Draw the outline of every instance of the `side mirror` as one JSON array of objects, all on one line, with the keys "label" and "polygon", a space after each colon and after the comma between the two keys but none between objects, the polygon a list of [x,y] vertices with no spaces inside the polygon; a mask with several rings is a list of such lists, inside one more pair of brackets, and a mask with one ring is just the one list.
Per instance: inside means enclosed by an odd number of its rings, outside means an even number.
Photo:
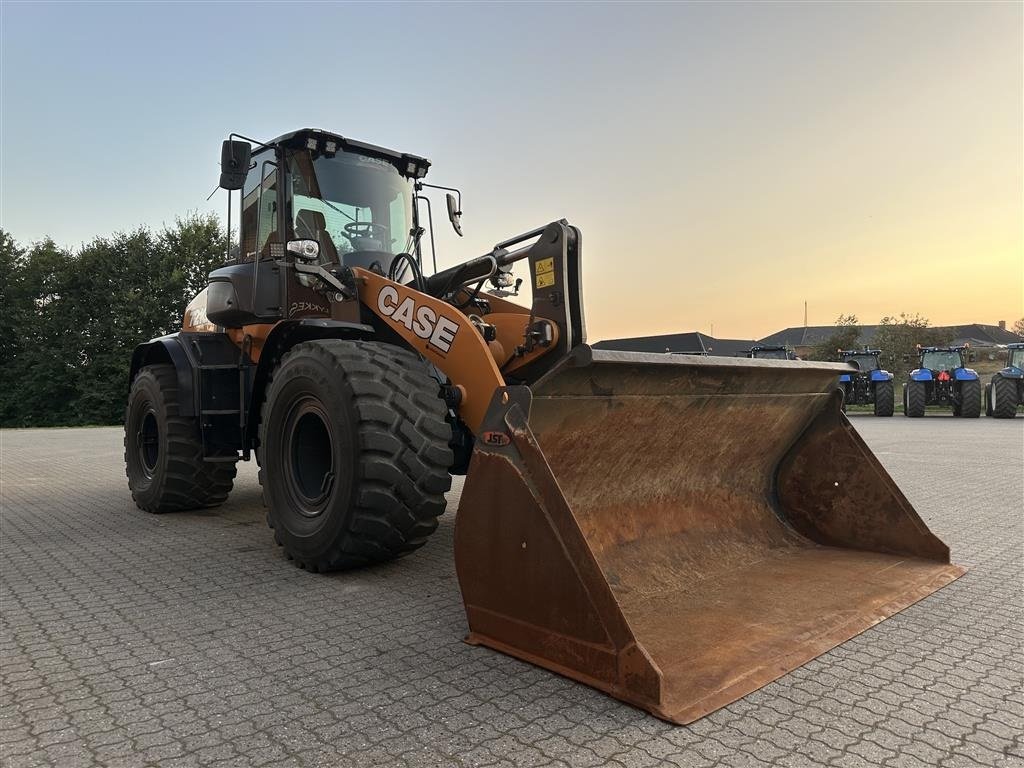
[{"label": "side mirror", "polygon": [[251,147],[248,142],[235,140],[225,140],[222,145],[221,162],[220,187],[230,191],[242,189],[248,172],[251,160]]},{"label": "side mirror", "polygon": [[455,196],[447,192],[446,197],[448,216],[454,230],[460,237],[463,236],[461,225],[461,218],[462,212],[458,208]]}]

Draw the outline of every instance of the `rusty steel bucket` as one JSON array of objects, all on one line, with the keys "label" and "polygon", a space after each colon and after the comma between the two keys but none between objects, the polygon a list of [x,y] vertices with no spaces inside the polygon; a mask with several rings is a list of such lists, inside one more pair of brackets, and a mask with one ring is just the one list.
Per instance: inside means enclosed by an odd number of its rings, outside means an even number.
[{"label": "rusty steel bucket", "polygon": [[931,533],[842,413],[836,376],[847,368],[837,364],[608,352],[582,346],[568,362],[530,388],[513,386],[497,391],[479,435],[458,510],[455,534],[456,565],[470,630],[467,642],[485,645],[588,684],[674,723],[689,723],[749,693],[943,587],[965,571],[949,563],[949,549]]}]

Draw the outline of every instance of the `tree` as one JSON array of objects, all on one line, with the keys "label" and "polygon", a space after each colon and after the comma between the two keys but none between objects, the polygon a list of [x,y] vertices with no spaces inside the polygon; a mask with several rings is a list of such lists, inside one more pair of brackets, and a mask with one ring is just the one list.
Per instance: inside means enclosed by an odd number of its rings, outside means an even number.
[{"label": "tree", "polygon": [[1023,317],[1014,322],[1011,330],[1015,334],[1023,338],[1024,338],[1024,317]]},{"label": "tree", "polygon": [[25,251],[16,244],[10,234],[0,228],[0,311],[0,377],[7,368],[19,348],[18,331],[21,316],[25,308],[25,304],[21,294],[20,277]]},{"label": "tree", "polygon": [[0,349],[0,424],[7,426],[45,426],[118,423],[122,420],[132,351],[139,342],[180,329],[184,306],[206,283],[206,274],[224,262],[225,236],[215,216],[192,215],[155,234],[146,228],[94,240],[73,253],[47,240],[22,250],[7,233],[0,231],[0,299],[3,303]]},{"label": "tree", "polygon": [[875,337],[875,346],[883,351],[882,365],[892,373],[897,380],[904,378],[909,371],[917,366],[917,346],[942,346],[951,342],[946,331],[929,327],[929,320],[917,314],[911,315],[900,313],[899,317],[885,316],[879,322],[879,328]]},{"label": "tree", "polygon": [[835,321],[836,329],[829,337],[813,347],[808,357],[813,360],[825,361],[837,359],[837,350],[855,348],[860,340],[861,331],[857,315],[850,314],[848,315],[840,315]]}]

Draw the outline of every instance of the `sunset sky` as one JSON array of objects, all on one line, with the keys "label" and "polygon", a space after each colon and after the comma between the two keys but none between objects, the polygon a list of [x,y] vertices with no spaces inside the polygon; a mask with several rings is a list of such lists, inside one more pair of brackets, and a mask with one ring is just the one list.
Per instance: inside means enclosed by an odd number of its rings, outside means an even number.
[{"label": "sunset sky", "polygon": [[590,339],[697,330],[723,337],[758,337],[802,321],[805,299],[811,324],[829,324],[842,312],[872,324],[885,314],[920,312],[935,324],[1012,321],[1024,314],[1023,4],[997,3],[507,5],[297,4],[28,4],[2,3],[0,226],[24,243],[50,236],[66,246],[143,224],[158,226],[190,211],[224,210],[223,193],[205,202],[217,179],[220,141],[232,130],[265,139],[310,125],[431,158],[429,180],[464,190],[464,240],[438,226],[442,266],[477,255],[504,238],[563,216],[583,230],[586,313]]}]

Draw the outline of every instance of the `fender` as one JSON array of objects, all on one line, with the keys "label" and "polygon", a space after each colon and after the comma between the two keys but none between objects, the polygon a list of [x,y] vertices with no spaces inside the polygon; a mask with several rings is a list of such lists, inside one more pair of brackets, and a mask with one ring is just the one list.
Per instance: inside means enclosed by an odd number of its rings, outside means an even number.
[{"label": "fender", "polygon": [[1009,366],[997,372],[995,375],[1010,379],[1020,379],[1024,378],[1024,370],[1013,366]]},{"label": "fender", "polygon": [[893,379],[893,375],[889,372],[884,370],[872,370],[870,377],[871,381],[875,382],[884,381],[890,381]]},{"label": "fender", "polygon": [[953,370],[953,378],[958,381],[971,381],[978,380],[979,376],[975,370],[967,368],[958,368]]},{"label": "fender", "polygon": [[839,376],[839,381],[843,383],[850,382],[852,381],[852,374],[843,374]]},{"label": "fender", "polygon": [[911,381],[931,381],[933,378],[930,369],[913,369],[909,375]]},{"label": "fender", "polygon": [[139,371],[147,365],[160,364],[172,364],[176,369],[180,412],[183,417],[191,418],[195,416],[195,395],[193,367],[177,333],[174,333],[153,339],[136,347],[132,355],[128,384],[129,388]]}]

